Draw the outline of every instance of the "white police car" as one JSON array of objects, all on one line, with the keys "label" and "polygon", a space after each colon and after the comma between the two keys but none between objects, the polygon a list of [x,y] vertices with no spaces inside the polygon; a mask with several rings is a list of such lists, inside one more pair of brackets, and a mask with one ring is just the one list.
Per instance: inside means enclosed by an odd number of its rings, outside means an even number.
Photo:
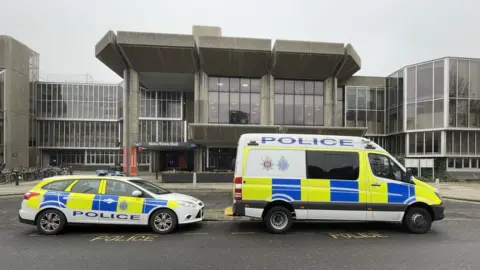
[{"label": "white police car", "polygon": [[19,222],[36,225],[40,233],[50,235],[59,233],[67,224],[107,224],[130,225],[147,225],[156,233],[163,234],[173,232],[179,224],[193,223],[202,221],[204,216],[204,204],[196,198],[182,194],[170,192],[148,181],[135,177],[99,176],[91,175],[85,176],[69,175],[46,178],[25,194],[19,214]]}]

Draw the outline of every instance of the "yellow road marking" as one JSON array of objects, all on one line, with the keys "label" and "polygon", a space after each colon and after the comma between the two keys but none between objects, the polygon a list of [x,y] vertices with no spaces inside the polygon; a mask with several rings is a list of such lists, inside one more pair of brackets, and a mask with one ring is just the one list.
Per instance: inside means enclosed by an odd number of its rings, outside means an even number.
[{"label": "yellow road marking", "polygon": [[227,207],[226,209],[225,207],[224,214],[226,216],[233,216],[233,208],[231,207]]}]

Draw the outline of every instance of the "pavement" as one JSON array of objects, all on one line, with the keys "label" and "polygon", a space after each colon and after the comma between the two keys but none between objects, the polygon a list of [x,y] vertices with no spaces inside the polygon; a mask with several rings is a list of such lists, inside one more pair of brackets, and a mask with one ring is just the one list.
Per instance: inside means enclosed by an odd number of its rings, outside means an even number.
[{"label": "pavement", "polygon": [[[271,269],[474,269],[480,265],[480,258],[477,253],[480,248],[480,204],[454,201],[446,201],[446,220],[435,222],[430,232],[423,235],[408,234],[396,225],[380,223],[295,223],[288,234],[282,235],[269,234],[262,223],[257,221],[207,221],[199,224],[180,227],[173,235],[154,235],[148,228],[138,227],[73,227],[66,230],[63,234],[55,236],[45,236],[37,234],[36,227],[19,223],[17,219],[21,198],[15,197],[4,197],[0,202],[0,253],[1,269]],[[211,192],[201,194],[196,192],[208,206],[215,207],[229,203],[231,198]]]}]

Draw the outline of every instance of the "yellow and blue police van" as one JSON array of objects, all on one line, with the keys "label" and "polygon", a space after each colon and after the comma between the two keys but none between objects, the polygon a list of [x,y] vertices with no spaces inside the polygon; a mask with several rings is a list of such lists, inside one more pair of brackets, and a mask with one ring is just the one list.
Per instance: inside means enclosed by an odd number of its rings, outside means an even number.
[{"label": "yellow and blue police van", "polygon": [[393,157],[379,145],[363,137],[290,134],[243,134],[238,142],[233,189],[233,215],[262,219],[270,233],[285,233],[291,226],[293,220],[346,221],[373,221],[402,223],[411,233],[425,233],[430,230],[433,221],[442,220],[444,216],[444,207],[438,190],[431,186],[414,178],[411,171],[406,169]]},{"label": "yellow and blue police van", "polygon": [[166,234],[174,231],[179,224],[193,223],[202,221],[204,217],[204,203],[198,199],[187,195],[170,192],[151,182],[135,177],[105,176],[88,175],[84,176],[78,175],[71,175],[47,178],[43,180],[25,194],[19,213],[20,222],[37,226],[39,233],[50,235],[57,234],[67,225],[74,224],[87,224],[142,225],[149,226],[153,232],[160,234]]}]

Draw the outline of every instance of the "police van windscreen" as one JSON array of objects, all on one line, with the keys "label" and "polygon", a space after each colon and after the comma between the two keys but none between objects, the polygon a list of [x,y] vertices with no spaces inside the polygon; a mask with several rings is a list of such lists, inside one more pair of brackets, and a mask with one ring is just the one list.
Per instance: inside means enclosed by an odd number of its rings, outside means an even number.
[{"label": "police van windscreen", "polygon": [[161,188],[161,187],[150,182],[145,180],[137,179],[139,180],[131,180],[129,181],[153,193],[158,195],[171,193],[171,192],[165,189]]}]

